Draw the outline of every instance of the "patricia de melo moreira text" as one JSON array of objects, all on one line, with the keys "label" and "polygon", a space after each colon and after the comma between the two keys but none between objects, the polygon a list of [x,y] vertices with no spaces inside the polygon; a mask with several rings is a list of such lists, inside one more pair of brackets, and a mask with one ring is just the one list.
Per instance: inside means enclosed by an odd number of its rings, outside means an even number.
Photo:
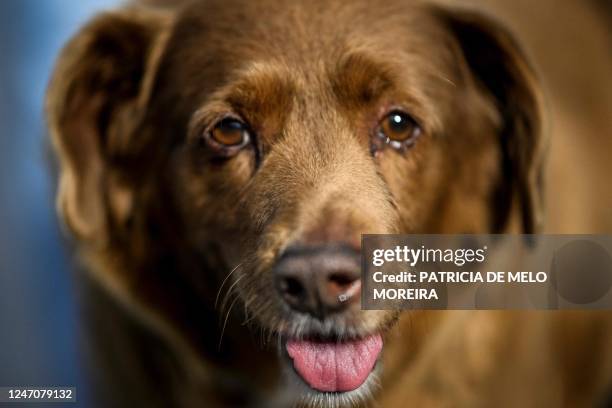
[{"label": "patricia de melo moreira text", "polygon": [[[547,282],[548,276],[546,272],[518,271],[421,271],[414,270],[410,271],[390,272],[375,271],[371,275],[371,279],[378,287],[373,289],[372,300],[435,300],[439,298],[436,288],[418,287],[408,287],[404,288],[388,287],[380,288],[380,284],[414,284],[418,286],[422,284],[435,284],[508,283],[539,284]],[[394,249],[375,249],[372,253],[372,265],[377,268],[389,263],[396,263],[413,268],[420,263],[451,263],[458,267],[462,267],[467,263],[482,264],[486,259],[487,246],[476,249],[435,249],[422,247],[418,248],[411,248],[397,245]]]}]

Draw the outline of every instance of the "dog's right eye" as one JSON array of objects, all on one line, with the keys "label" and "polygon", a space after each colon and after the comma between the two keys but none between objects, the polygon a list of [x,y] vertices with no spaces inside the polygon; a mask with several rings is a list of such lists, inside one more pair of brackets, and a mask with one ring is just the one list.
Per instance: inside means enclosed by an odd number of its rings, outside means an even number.
[{"label": "dog's right eye", "polygon": [[249,140],[249,133],[246,124],[234,118],[225,118],[216,124],[211,131],[211,138],[217,143],[224,146],[232,147],[245,145]]},{"label": "dog's right eye", "polygon": [[236,118],[231,117],[227,117],[222,119],[218,122],[204,134],[203,140],[207,146],[215,155],[223,157],[230,157],[236,154],[251,142],[251,136],[249,126],[244,122]]}]

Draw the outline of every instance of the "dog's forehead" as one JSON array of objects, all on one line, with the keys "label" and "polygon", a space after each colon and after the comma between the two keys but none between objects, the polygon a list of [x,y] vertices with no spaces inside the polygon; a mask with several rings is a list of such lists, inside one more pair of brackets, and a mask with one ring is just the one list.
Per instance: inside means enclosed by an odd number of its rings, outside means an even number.
[{"label": "dog's forehead", "polygon": [[[383,65],[377,71],[384,71],[384,65],[413,65],[419,58],[427,61],[430,67],[439,65],[438,69],[444,69],[442,46],[442,31],[425,7],[411,0],[369,1],[362,0],[342,1],[299,0],[288,2],[277,0],[248,1],[240,0],[218,1],[195,1],[180,14],[175,27],[170,47],[178,58],[180,64],[194,70],[222,71],[227,77],[255,62],[275,64],[287,67],[295,73],[328,74],[348,54],[361,54]],[[375,64],[366,64],[372,74],[379,74],[371,69]]]},{"label": "dog's forehead", "polygon": [[264,0],[256,2],[238,0],[218,1],[195,1],[179,15],[167,45],[160,71],[160,84],[167,84],[161,91],[173,107],[186,113],[204,105],[216,96],[232,104],[257,110],[254,114],[272,115],[287,111],[293,101],[292,95],[298,94],[320,106],[338,102],[350,109],[365,96],[372,98],[390,88],[402,90],[416,99],[424,109],[434,110],[433,101],[448,100],[432,93],[447,92],[456,75],[449,61],[452,57],[444,45],[444,32],[424,6],[408,1],[369,2],[360,0],[350,1],[294,1]]}]

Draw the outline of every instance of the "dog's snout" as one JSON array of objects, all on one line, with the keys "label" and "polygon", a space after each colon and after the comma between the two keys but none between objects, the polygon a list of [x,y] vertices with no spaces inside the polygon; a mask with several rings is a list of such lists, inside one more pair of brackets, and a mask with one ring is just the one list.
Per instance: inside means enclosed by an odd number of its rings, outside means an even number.
[{"label": "dog's snout", "polygon": [[349,246],[328,244],[316,246],[297,246],[288,248],[278,262],[274,270],[276,288],[283,301],[294,310],[310,314],[321,319],[330,314],[342,311],[359,298],[360,288],[360,262],[359,253]]}]

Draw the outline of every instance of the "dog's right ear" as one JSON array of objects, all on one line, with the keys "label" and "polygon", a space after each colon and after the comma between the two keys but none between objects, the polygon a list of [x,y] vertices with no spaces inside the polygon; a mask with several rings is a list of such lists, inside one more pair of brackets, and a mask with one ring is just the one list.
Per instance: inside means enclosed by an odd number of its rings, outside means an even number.
[{"label": "dog's right ear", "polygon": [[109,222],[121,222],[130,217],[134,197],[130,187],[113,168],[119,157],[129,154],[134,147],[134,131],[146,107],[153,78],[172,16],[167,11],[125,9],[98,16],[85,26],[65,47],[59,58],[47,92],[46,111],[54,150],[59,159],[60,175],[57,196],[58,211],[73,234],[83,241],[99,244],[107,240]]}]

